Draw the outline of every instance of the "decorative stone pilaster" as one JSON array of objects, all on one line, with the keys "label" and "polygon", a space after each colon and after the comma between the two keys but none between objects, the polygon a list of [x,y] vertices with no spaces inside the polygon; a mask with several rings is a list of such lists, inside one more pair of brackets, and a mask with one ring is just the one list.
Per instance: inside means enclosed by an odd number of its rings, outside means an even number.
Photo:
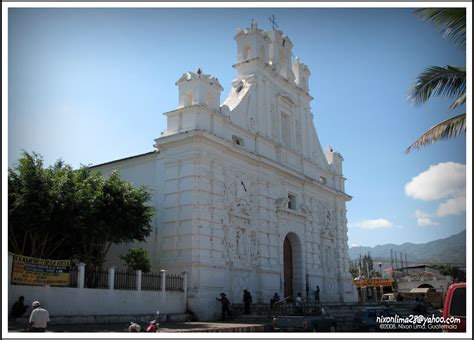
[{"label": "decorative stone pilaster", "polygon": [[166,284],[166,272],[167,274],[166,270],[160,270],[161,276],[161,291],[164,292],[165,292],[166,288],[165,286]]},{"label": "decorative stone pilaster", "polygon": [[142,272],[141,270],[137,270],[136,273],[136,289],[139,291],[141,291],[142,276]]},{"label": "decorative stone pilaster", "polygon": [[84,288],[85,278],[85,268],[86,264],[81,262],[77,265],[78,267],[77,286],[77,288]]},{"label": "decorative stone pilaster", "polygon": [[113,266],[109,268],[108,275],[108,286],[110,290],[112,290],[114,289],[115,271],[115,266],[114,268]]}]

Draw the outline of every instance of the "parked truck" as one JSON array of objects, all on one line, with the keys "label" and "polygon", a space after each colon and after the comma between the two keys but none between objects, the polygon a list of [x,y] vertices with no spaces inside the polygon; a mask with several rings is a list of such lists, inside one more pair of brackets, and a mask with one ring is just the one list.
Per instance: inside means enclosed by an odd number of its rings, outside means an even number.
[{"label": "parked truck", "polygon": [[303,306],[292,309],[291,315],[281,315],[273,317],[273,329],[277,331],[302,331],[325,332],[335,332],[337,329],[337,323],[335,318],[330,316],[322,306]]}]

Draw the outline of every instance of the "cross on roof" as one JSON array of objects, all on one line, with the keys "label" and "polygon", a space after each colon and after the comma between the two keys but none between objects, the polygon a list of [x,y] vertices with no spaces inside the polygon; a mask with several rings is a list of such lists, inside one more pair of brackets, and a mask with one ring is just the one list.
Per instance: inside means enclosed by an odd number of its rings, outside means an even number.
[{"label": "cross on roof", "polygon": [[278,26],[277,21],[276,23],[276,18],[274,14],[272,14],[272,16],[268,18],[272,25],[272,30],[275,30]]}]

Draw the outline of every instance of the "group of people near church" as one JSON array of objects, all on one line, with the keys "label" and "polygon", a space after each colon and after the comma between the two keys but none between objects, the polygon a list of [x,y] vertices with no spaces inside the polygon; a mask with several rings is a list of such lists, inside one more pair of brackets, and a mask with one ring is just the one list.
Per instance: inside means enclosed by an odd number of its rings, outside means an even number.
[{"label": "group of people near church", "polygon": [[[220,298],[215,299],[221,303],[222,321],[226,320],[226,317],[232,317],[231,308],[232,304],[223,291],[220,295]],[[252,301],[252,295],[248,289],[244,289],[243,294],[244,314],[249,315],[250,313],[250,308]],[[278,293],[274,293],[274,296],[270,299],[270,303],[271,309],[277,303],[283,301],[280,297]],[[296,307],[300,307],[303,305],[303,301],[301,293],[297,293],[294,303]],[[316,302],[320,302],[320,289],[318,285],[313,296],[315,297]]]},{"label": "group of people near church", "polygon": [[[220,293],[221,298],[216,298],[216,300],[221,302],[222,320],[224,321],[226,318],[226,316],[232,317],[232,313],[230,307],[231,307],[231,303],[229,299],[227,298],[225,293]],[[250,314],[250,306],[252,302],[252,296],[249,290],[248,289],[244,289],[243,294],[244,314]]]},{"label": "group of people near church", "polygon": [[[32,304],[32,310],[29,319],[29,332],[45,332],[47,324],[50,320],[49,313],[46,309],[42,307],[39,301],[34,301]],[[17,302],[15,302],[11,309],[10,314],[10,319],[14,320],[23,316],[26,312],[29,306],[24,304],[25,296],[20,296]]]}]

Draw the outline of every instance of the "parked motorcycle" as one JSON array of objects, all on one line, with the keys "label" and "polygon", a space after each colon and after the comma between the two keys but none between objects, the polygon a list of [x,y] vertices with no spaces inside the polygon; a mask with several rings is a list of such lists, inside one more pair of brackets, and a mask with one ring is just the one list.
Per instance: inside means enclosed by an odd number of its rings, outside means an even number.
[{"label": "parked motorcycle", "polygon": [[128,332],[140,332],[141,330],[141,326],[138,324],[134,322],[131,322],[127,329]]},{"label": "parked motorcycle", "polygon": [[150,321],[146,329],[146,332],[159,332],[159,326],[160,314],[159,309],[156,313],[155,319]]}]

